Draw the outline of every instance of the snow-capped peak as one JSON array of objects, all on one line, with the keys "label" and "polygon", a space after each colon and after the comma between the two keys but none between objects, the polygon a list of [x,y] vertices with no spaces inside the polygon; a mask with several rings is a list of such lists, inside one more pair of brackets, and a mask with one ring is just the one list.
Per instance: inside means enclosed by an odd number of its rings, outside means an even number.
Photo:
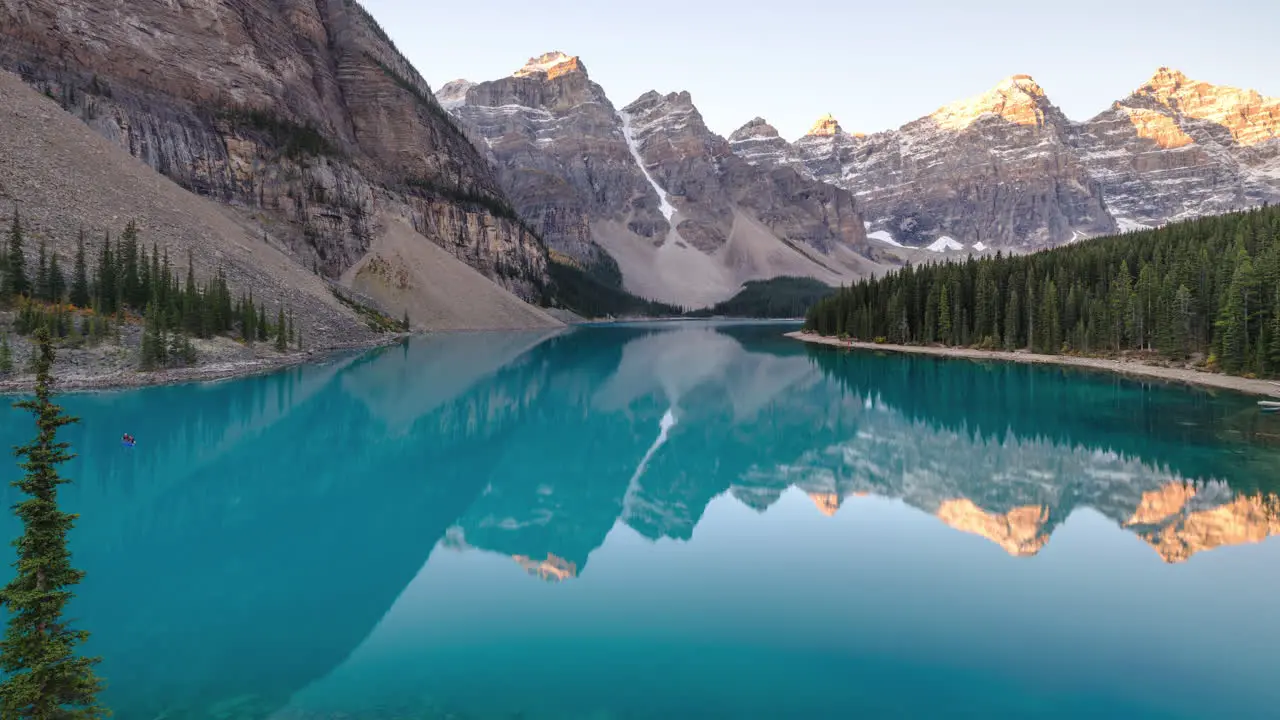
[{"label": "snow-capped peak", "polygon": [[530,59],[525,65],[514,73],[514,77],[527,77],[541,74],[552,79],[576,70],[585,72],[585,68],[578,57],[568,55],[560,51],[553,51]]}]

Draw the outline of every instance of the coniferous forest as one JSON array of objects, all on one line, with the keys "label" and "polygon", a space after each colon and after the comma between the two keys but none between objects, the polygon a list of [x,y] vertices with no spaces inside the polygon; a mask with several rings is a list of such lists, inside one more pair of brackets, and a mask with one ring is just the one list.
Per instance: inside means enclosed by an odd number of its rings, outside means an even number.
[{"label": "coniferous forest", "polygon": [[925,344],[1102,356],[1135,353],[1239,375],[1280,376],[1280,208],[1264,207],[1255,210],[1193,220],[1021,256],[1001,256],[904,268],[880,277],[861,281],[814,304],[806,314],[806,329],[821,334],[878,343]]},{"label": "coniferous forest", "polygon": [[[183,268],[177,267],[166,251],[153,244],[148,251],[131,221],[117,240],[106,234],[92,248],[82,232],[70,268],[40,242],[36,267],[29,267],[25,247],[29,240],[16,211],[0,252],[0,307],[16,310],[13,331],[28,336],[45,327],[57,343],[74,346],[120,341],[121,325],[143,322],[140,364],[143,370],[194,364],[197,354],[191,339],[224,335],[238,337],[243,343],[272,342],[281,353],[302,343],[291,309],[271,308],[269,321],[268,308],[250,296],[232,297],[225,274],[220,270],[204,284],[197,282],[190,257]],[[7,334],[0,341],[0,374],[12,370]]]}]

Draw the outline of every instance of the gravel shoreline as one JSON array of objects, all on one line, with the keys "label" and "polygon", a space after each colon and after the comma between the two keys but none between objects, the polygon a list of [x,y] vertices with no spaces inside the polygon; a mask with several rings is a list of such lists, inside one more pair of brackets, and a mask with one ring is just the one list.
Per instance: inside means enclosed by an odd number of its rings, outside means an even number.
[{"label": "gravel shoreline", "polygon": [[926,346],[912,346],[842,341],[835,338],[797,331],[785,334],[787,337],[808,343],[835,347],[939,356],[943,357],[1069,366],[1197,386],[1228,390],[1249,395],[1274,398],[1280,397],[1280,386],[1274,382],[1180,368],[1171,368],[1118,360],[1057,355],[1048,355],[1020,352],[992,351]]},{"label": "gravel shoreline", "polygon": [[[400,333],[381,336],[366,340],[335,345],[272,357],[206,363],[192,367],[145,371],[131,369],[104,373],[68,374],[65,368],[55,367],[54,389],[59,393],[116,390],[200,382],[206,382],[264,374],[288,367],[315,362],[338,353],[351,350],[372,349],[400,342],[407,334]],[[0,395],[12,395],[30,392],[34,387],[34,375],[26,375],[0,381]]]}]

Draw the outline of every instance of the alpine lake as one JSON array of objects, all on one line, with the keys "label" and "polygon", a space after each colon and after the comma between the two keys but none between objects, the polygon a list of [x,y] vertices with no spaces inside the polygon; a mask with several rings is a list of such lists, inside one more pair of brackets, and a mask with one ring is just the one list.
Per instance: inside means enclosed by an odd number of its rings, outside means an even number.
[{"label": "alpine lake", "polygon": [[[1280,417],[1261,414],[1252,398],[1076,370],[810,347],[782,336],[794,324],[677,322],[589,326],[556,333],[441,334],[252,378],[126,391],[65,394],[57,400],[82,421],[60,432],[79,456],[64,466],[63,508],[81,514],[71,537],[74,564],[87,572],[69,612],[109,687],[100,699],[122,720],[805,718],[1280,718],[1280,539],[1280,467]],[[0,445],[18,445],[34,435],[29,414],[0,409]],[[0,517],[5,540],[19,534],[17,518]],[[6,507],[20,497],[5,485]]]}]

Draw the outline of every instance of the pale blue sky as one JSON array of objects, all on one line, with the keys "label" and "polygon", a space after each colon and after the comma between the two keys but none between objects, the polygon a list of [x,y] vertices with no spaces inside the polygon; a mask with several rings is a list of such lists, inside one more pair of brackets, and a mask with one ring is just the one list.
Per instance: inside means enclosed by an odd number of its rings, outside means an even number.
[{"label": "pale blue sky", "polygon": [[767,118],[789,140],[803,134],[821,114],[832,112],[846,130],[870,132],[896,127],[953,100],[984,92],[1008,74],[1030,73],[1072,120],[1085,120],[1143,84],[1161,64],[1180,69],[1192,78],[1280,95],[1280,1],[1078,0],[1072,3],[989,1],[903,0],[802,2],[699,0],[650,0],[643,2],[593,2],[557,0],[484,0],[472,1],[364,0],[366,5],[435,90],[452,79],[489,80],[509,75],[533,55],[556,49],[582,58],[591,76],[620,108],[650,89],[666,92],[688,89],[711,129],[725,136],[756,115]]}]

